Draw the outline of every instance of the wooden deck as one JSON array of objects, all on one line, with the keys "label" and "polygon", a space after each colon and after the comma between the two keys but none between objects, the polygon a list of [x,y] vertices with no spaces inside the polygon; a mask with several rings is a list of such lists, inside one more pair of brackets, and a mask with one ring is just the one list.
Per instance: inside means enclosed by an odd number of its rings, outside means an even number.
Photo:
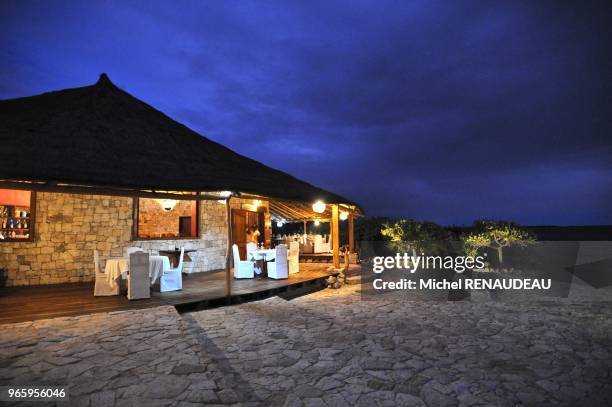
[{"label": "wooden deck", "polygon": [[332,263],[333,261],[333,254],[329,253],[306,254],[303,253],[299,255],[300,262],[305,262],[311,263],[309,262],[320,263]]},{"label": "wooden deck", "polygon": [[150,299],[130,301],[125,295],[104,297],[93,297],[93,283],[62,284],[41,286],[4,288],[0,292],[0,323],[10,323],[56,317],[154,307],[164,305],[173,305],[180,311],[196,310],[260,299],[280,294],[289,296],[322,288],[320,282],[332,274],[328,270],[329,264],[300,264],[300,272],[290,276],[287,280],[257,279],[231,280],[232,296],[228,299],[225,292],[225,271],[183,275],[183,290],[163,293],[152,291]]}]

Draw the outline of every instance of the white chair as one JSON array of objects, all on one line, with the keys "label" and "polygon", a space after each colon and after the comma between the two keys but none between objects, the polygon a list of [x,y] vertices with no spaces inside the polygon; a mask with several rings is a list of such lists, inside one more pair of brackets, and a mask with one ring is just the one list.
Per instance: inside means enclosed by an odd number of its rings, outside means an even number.
[{"label": "white chair", "polygon": [[128,260],[128,268],[129,270],[130,260],[130,256],[132,253],[143,252],[145,251],[141,248],[139,247],[127,247],[126,250],[126,257]]},{"label": "white chair", "polygon": [[250,252],[257,250],[257,244],[253,242],[250,242],[246,244],[246,245],[247,260],[251,260],[248,257]]},{"label": "white chair", "polygon": [[294,241],[290,243],[289,247],[288,260],[289,274],[294,274],[299,272],[299,250],[300,242]]},{"label": "white chair", "polygon": [[234,278],[238,279],[247,278],[254,278],[254,266],[252,262],[248,260],[241,260],[240,258],[238,246],[235,243],[232,247],[233,254],[234,272]]},{"label": "white chair", "polygon": [[276,246],[275,253],[275,260],[267,262],[268,277],[274,279],[284,279],[288,278],[288,259],[287,246],[283,244]]},{"label": "white chair", "polygon": [[314,253],[328,253],[331,251],[330,246],[330,244],[323,236],[319,235],[315,235],[314,240]]},{"label": "white chair", "polygon": [[184,254],[184,248],[182,246],[178,265],[176,268],[172,268],[163,271],[162,275],[160,278],[160,292],[174,291],[182,289],[182,277]]},{"label": "white chair", "polygon": [[144,252],[136,252],[131,254],[129,258],[130,268],[128,274],[128,299],[132,300],[150,298],[150,288],[149,265],[149,254]]},{"label": "white chair", "polygon": [[115,287],[111,287],[106,275],[102,270],[101,272],[99,254],[98,250],[94,250],[94,261],[95,279],[94,296],[108,296],[119,295],[120,291],[120,286],[118,282]]},{"label": "white chair", "polygon": [[[257,244],[253,242],[251,242],[246,244],[246,253],[247,257],[246,260],[251,261],[253,261],[253,259],[249,257],[249,253],[253,252],[253,251],[257,250]],[[254,265],[254,272],[257,274],[261,274],[261,270],[255,263]]]}]

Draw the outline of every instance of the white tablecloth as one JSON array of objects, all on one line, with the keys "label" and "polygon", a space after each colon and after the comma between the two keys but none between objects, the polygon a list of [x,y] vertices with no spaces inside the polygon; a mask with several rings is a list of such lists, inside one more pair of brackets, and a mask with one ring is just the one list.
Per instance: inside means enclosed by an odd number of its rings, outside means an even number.
[{"label": "white tablecloth", "polygon": [[[122,258],[115,258],[106,260],[105,271],[106,277],[111,287],[114,288],[117,280],[129,270],[129,264],[128,259]],[[149,275],[153,285],[162,274],[164,270],[170,270],[170,262],[168,256],[149,256]]]},{"label": "white tablecloth", "polygon": [[275,258],[275,249],[258,249],[253,251],[249,251],[247,254],[247,260],[253,260],[251,259],[259,260],[263,260],[265,254],[265,260],[267,261],[274,260]]}]

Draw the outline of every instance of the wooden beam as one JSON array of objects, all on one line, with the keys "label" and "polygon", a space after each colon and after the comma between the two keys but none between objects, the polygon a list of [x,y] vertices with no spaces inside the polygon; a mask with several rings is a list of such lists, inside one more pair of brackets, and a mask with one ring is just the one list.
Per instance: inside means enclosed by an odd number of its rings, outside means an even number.
[{"label": "wooden beam", "polygon": [[164,192],[147,191],[130,189],[93,187],[78,185],[73,185],[49,183],[23,182],[0,180],[0,187],[10,189],[27,190],[41,192],[80,194],[132,197],[184,200],[219,200],[224,198],[216,195],[186,194],[179,194]]},{"label": "wooden beam", "polygon": [[225,271],[226,293],[227,300],[229,303],[231,296],[231,278],[230,259],[230,255],[232,252],[231,247],[233,239],[232,238],[233,229],[232,225],[231,208],[230,202],[231,196],[226,199],[225,203],[226,207],[227,225],[227,239],[226,258]]},{"label": "wooden beam", "polygon": [[273,206],[274,206],[289,214],[289,216],[295,218],[295,217],[302,218],[304,217],[303,213],[299,212],[300,211],[296,209],[282,203],[278,202],[274,202]]},{"label": "wooden beam", "polygon": [[304,230],[303,234],[306,235],[307,233],[307,221],[305,220],[303,220],[303,230]]},{"label": "wooden beam", "polygon": [[350,212],[348,218],[348,231],[349,249],[349,253],[354,253],[354,216],[352,212]]},{"label": "wooden beam", "polygon": [[335,268],[340,268],[339,249],[339,210],[338,205],[333,204],[332,207],[332,222],[331,226],[332,234],[332,239],[333,263]]}]

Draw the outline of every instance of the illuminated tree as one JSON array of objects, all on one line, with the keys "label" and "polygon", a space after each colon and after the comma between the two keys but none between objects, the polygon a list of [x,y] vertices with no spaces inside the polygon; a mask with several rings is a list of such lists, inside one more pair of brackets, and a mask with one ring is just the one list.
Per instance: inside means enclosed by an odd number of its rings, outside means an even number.
[{"label": "illuminated tree", "polygon": [[448,240],[450,233],[440,226],[432,222],[420,222],[410,219],[407,220],[403,219],[392,223],[386,223],[382,225],[381,232],[382,236],[388,238],[390,247],[399,252],[412,252],[412,256],[416,257],[418,253],[429,251],[440,251],[439,246],[440,242]]},{"label": "illuminated tree", "polygon": [[490,248],[496,250],[500,266],[503,262],[503,248],[513,246],[525,247],[534,243],[535,239],[529,232],[519,229],[517,225],[509,222],[499,222],[484,220],[475,222],[474,231],[463,238],[467,256],[476,256],[480,248]]}]

